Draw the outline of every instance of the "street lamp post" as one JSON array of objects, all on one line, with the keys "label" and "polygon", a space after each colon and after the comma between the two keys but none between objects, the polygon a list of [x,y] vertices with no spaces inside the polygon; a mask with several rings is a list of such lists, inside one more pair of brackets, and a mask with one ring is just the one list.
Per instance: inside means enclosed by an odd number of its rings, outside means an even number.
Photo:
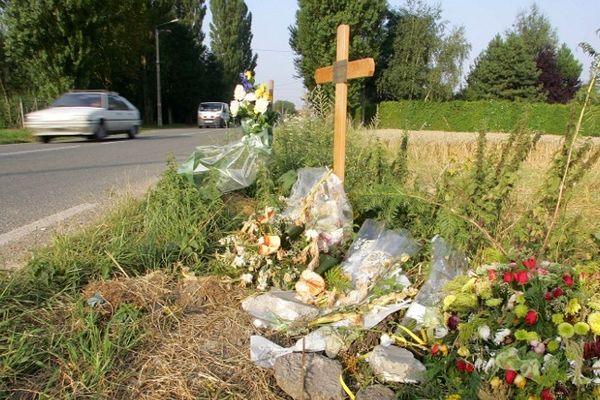
[{"label": "street lamp post", "polygon": [[162,113],[161,92],[160,69],[160,63],[159,40],[159,28],[168,24],[174,23],[180,20],[176,18],[172,20],[161,24],[160,24],[155,27],[156,55],[156,75],[157,97],[157,121],[158,127],[162,127]]}]

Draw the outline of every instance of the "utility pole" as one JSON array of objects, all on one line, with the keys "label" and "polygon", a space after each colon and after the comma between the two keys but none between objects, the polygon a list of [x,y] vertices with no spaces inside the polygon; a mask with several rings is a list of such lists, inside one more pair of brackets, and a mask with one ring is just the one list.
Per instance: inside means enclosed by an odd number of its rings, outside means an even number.
[{"label": "utility pole", "polygon": [[159,28],[168,24],[174,23],[180,20],[176,18],[172,20],[161,24],[160,24],[155,27],[156,55],[156,75],[157,97],[157,123],[158,127],[163,127],[162,114],[161,91],[160,68],[160,61],[159,38]]}]

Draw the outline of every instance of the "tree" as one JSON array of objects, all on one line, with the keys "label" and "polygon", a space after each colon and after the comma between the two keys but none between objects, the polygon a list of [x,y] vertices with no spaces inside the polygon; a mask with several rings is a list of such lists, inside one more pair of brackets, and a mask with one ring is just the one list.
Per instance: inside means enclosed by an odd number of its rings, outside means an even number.
[{"label": "tree", "polygon": [[202,30],[202,26],[206,11],[205,0],[176,0],[174,6],[176,16],[181,19],[184,24],[192,31],[194,39],[199,46],[202,46],[202,50],[205,50],[203,46],[205,36]]},{"label": "tree", "polygon": [[252,16],[243,0],[210,0],[210,8],[212,15],[212,21],[210,25],[211,45],[211,50],[221,67],[223,74],[223,85],[228,93],[232,93],[234,86],[239,82],[239,74],[245,70],[255,70],[258,55],[253,53],[251,46],[253,36],[251,30]]},{"label": "tree", "polygon": [[564,42],[560,48],[558,46],[559,40],[555,29],[550,23],[548,19],[534,3],[529,10],[519,13],[512,31],[508,31],[507,35],[516,35],[522,39],[526,49],[536,63],[540,73],[538,81],[543,99],[550,103],[565,103],[572,99],[580,85],[579,77],[581,73],[581,65],[575,58]]},{"label": "tree", "polygon": [[517,16],[515,23],[513,25],[513,30],[507,32],[508,35],[513,34],[519,36],[523,40],[525,48],[529,51],[534,59],[543,51],[549,48],[556,49],[558,42],[558,37],[555,29],[550,23],[547,17],[541,11],[537,5],[533,3],[529,10],[520,12]]},{"label": "tree", "polygon": [[293,115],[297,113],[294,102],[283,100],[278,100],[273,103],[273,110],[281,114]]},{"label": "tree", "polygon": [[[386,9],[386,0],[343,0],[333,1],[311,0],[298,0],[298,9],[296,13],[295,25],[289,27],[290,35],[290,45],[296,54],[294,61],[297,73],[303,80],[304,85],[309,91],[315,88],[314,74],[316,69],[332,64],[336,58],[336,47],[337,27],[341,24],[348,24],[350,28],[350,42],[349,55],[350,59],[357,59],[367,57],[373,57],[378,65],[378,60],[383,34],[383,27]],[[368,97],[369,88],[366,84],[367,80],[349,80],[349,105],[351,109],[358,108],[360,101],[360,97]],[[333,85],[328,85],[325,90],[329,93],[333,93]]]},{"label": "tree", "polygon": [[42,95],[53,97],[66,89],[94,87],[111,88],[115,76],[122,75],[124,80],[133,79],[139,70],[139,55],[142,49],[133,47],[142,43],[147,36],[146,31],[139,26],[143,19],[131,18],[132,15],[144,15],[144,3],[113,0],[98,2],[91,0],[32,0],[27,2],[13,1],[7,4],[5,22],[7,27],[6,40],[7,55],[16,63],[21,66],[30,80],[39,90]]},{"label": "tree", "polygon": [[471,46],[466,41],[463,27],[453,29],[449,35],[445,35],[446,23],[441,20],[441,10],[439,6],[431,7],[419,1],[409,1],[405,7],[390,13],[386,29],[386,35],[377,83],[378,92],[381,98],[390,100],[407,99],[423,99],[446,100],[452,98],[454,90],[459,83],[462,73],[462,65]]},{"label": "tree", "polygon": [[466,98],[470,100],[489,99],[521,100],[536,101],[541,99],[541,95],[538,82],[539,72],[535,63],[527,50],[523,41],[519,36],[511,34],[504,40],[500,35],[496,35],[476,60],[467,78]]}]

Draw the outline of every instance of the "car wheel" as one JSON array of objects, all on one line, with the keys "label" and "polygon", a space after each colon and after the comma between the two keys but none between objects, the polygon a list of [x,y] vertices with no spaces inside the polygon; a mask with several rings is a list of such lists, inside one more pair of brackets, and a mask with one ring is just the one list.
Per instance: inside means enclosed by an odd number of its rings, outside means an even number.
[{"label": "car wheel", "polygon": [[97,140],[101,140],[105,138],[107,135],[107,131],[105,125],[103,121],[101,121],[98,126],[93,136],[93,138]]},{"label": "car wheel", "polygon": [[132,126],[128,132],[128,138],[131,139],[135,139],[138,133],[139,129],[139,127],[134,125],[135,126]]},{"label": "car wheel", "polygon": [[50,136],[41,136],[38,138],[40,142],[45,143],[49,143],[51,141],[52,137]]}]

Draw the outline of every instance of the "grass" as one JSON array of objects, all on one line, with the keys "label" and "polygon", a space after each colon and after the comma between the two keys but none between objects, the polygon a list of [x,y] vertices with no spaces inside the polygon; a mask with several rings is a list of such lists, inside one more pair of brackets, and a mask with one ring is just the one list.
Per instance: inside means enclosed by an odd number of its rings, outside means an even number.
[{"label": "grass", "polygon": [[28,131],[24,129],[0,129],[0,144],[26,143],[36,141],[32,134]]},{"label": "grass", "polygon": [[[267,186],[272,188],[274,197],[287,194],[289,186],[287,171],[301,167],[331,164],[331,119],[295,120],[277,128],[274,155],[269,173],[257,185],[232,196],[219,196],[209,181],[200,189],[187,185],[175,172],[175,163],[171,160],[161,180],[143,199],[128,198],[98,224],[78,233],[55,237],[50,246],[38,250],[25,268],[11,275],[0,275],[0,397],[29,398],[227,398],[281,399],[270,372],[257,371],[248,359],[249,336],[255,332],[247,315],[240,310],[238,301],[248,293],[226,279],[197,277],[224,272],[211,269],[211,261],[222,237],[239,227],[245,213],[262,203],[258,196]],[[346,189],[355,206],[356,223],[367,217],[386,218],[360,197],[366,187],[386,186],[388,162],[400,154],[400,131],[354,130],[349,135]],[[412,134],[406,154],[408,171],[404,186],[423,195],[434,192],[444,172],[463,168],[475,160],[476,143],[472,138],[461,140],[456,136],[425,134]],[[510,199],[509,223],[528,210],[557,146],[556,140],[542,140],[525,161]],[[586,235],[600,229],[600,172],[592,168],[570,200],[568,213],[584,215],[588,222],[584,227]],[[403,224],[398,214],[387,216],[397,225]],[[85,302],[93,298],[99,304],[92,308]],[[416,222],[408,229],[419,231]]]}]

